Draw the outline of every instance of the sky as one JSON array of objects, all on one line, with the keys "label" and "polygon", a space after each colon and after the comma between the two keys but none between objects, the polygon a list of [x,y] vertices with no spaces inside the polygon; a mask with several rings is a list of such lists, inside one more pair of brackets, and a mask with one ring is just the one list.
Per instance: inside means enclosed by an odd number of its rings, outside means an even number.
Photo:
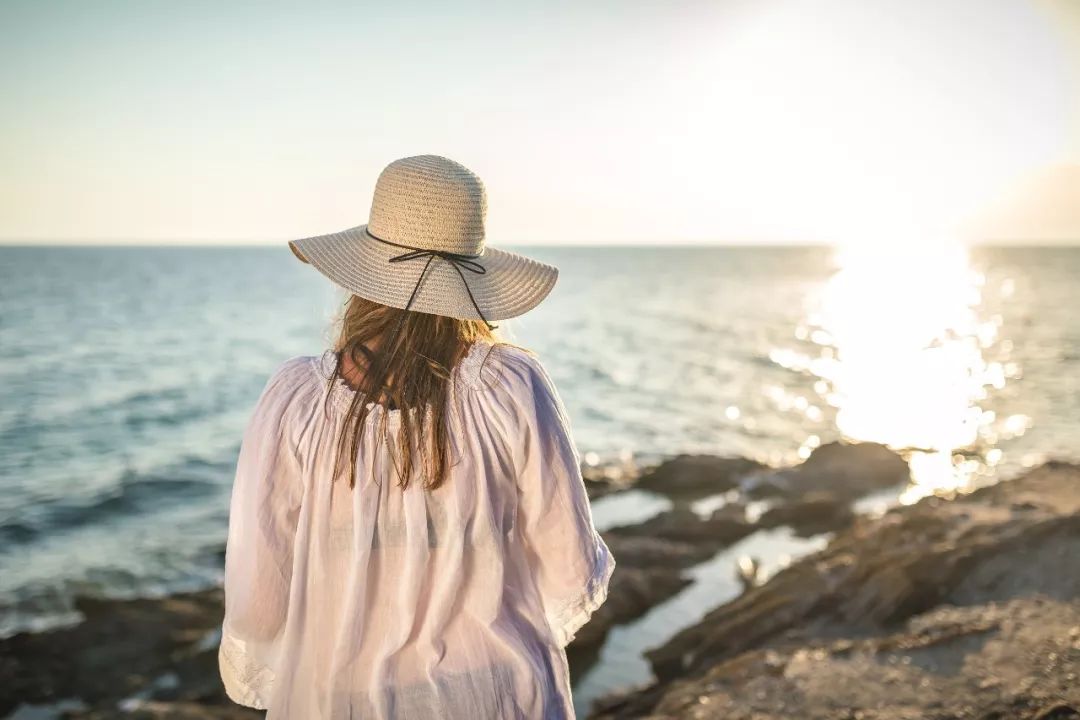
[{"label": "sky", "polygon": [[464,2],[218,2],[2,0],[0,18],[0,242],[271,242],[335,231],[365,222],[378,172],[394,158],[429,153],[451,156],[482,176],[489,194],[488,239],[494,244],[900,242],[946,235],[993,241],[1080,242],[1080,3],[1075,0],[791,0]]}]

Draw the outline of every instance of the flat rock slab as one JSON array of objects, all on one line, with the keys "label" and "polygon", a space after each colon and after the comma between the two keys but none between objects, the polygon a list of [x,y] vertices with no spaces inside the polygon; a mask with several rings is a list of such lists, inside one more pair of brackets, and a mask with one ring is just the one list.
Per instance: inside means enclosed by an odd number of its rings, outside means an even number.
[{"label": "flat rock slab", "polygon": [[745,507],[741,505],[730,505],[713,512],[710,516],[703,518],[687,508],[676,508],[659,514],[641,523],[613,528],[608,531],[608,535],[617,536],[646,537],[657,538],[672,542],[692,544],[707,556],[719,549],[752,533],[757,527],[745,519]]},{"label": "flat rock slab", "polygon": [[742,479],[763,469],[764,465],[742,457],[720,457],[708,455],[680,455],[662,463],[641,477],[637,483],[636,487],[684,500],[693,500],[737,488]]},{"label": "flat rock slab", "polygon": [[817,447],[802,464],[789,468],[758,473],[749,477],[743,487],[752,497],[789,497],[817,493],[825,493],[837,498],[851,500],[874,492],[904,485],[911,480],[909,466],[902,456],[881,444],[873,443],[844,443],[834,442]]},{"label": "flat rock slab", "polygon": [[808,537],[822,533],[844,529],[854,523],[855,515],[850,501],[827,493],[814,492],[776,505],[765,511],[757,522],[760,526],[768,528],[783,526],[791,527],[799,536]]}]

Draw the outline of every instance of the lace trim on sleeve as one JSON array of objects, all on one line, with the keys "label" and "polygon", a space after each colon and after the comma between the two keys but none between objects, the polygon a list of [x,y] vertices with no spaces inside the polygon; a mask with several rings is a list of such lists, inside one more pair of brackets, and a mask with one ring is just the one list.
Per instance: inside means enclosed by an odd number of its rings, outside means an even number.
[{"label": "lace trim on sleeve", "polygon": [[597,535],[597,560],[592,574],[584,590],[580,595],[565,602],[553,612],[549,616],[556,640],[560,647],[566,647],[574,638],[576,634],[588,621],[596,610],[606,601],[610,579],[615,567],[615,561],[605,543]]},{"label": "lace trim on sleeve", "polygon": [[243,642],[227,633],[223,633],[219,649],[219,669],[226,692],[229,698],[240,705],[263,710],[267,709],[274,681],[274,673],[268,668],[254,660],[247,651]]}]

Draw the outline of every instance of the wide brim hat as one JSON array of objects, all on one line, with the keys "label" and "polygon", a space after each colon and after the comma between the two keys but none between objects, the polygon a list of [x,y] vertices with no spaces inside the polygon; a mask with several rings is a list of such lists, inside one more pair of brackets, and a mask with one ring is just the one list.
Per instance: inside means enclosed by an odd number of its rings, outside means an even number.
[{"label": "wide brim hat", "polygon": [[445,157],[428,155],[399,159],[383,170],[377,182],[368,223],[339,232],[290,241],[291,251],[343,289],[357,296],[395,308],[458,318],[490,322],[516,317],[535,307],[549,294],[559,276],[557,268],[519,254],[486,246],[485,239],[486,194],[481,180],[467,168]]}]

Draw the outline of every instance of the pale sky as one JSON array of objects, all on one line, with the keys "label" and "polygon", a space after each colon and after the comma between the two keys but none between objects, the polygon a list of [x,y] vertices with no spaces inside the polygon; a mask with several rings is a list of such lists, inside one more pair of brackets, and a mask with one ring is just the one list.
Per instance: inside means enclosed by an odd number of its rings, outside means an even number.
[{"label": "pale sky", "polygon": [[396,157],[426,153],[446,155],[474,169],[488,185],[491,243],[829,242],[855,237],[891,242],[919,234],[967,233],[974,239],[1080,240],[1080,3],[1075,0],[711,0],[699,2],[573,1],[460,3],[321,3],[3,0],[0,11],[0,239],[10,242],[268,242],[334,231],[365,222],[377,173]]}]

